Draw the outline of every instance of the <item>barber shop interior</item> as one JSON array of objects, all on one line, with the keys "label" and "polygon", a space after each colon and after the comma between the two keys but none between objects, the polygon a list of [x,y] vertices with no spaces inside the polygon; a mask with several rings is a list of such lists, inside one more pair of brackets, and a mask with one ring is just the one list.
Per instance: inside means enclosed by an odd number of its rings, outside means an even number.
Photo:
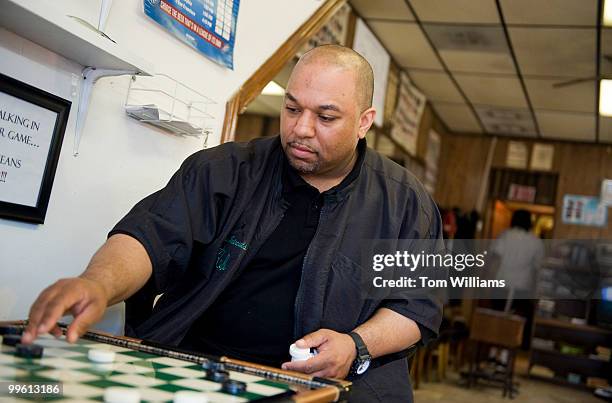
[{"label": "barber shop interior", "polygon": [[612,402],[612,0],[0,0],[0,401],[141,402],[360,402],[473,403],[480,402],[585,403]]}]

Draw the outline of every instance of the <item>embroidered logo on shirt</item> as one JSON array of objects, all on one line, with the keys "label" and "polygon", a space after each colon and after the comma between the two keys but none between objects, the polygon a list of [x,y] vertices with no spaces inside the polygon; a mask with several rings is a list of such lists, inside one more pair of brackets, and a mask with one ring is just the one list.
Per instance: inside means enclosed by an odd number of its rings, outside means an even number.
[{"label": "embroidered logo on shirt", "polygon": [[217,270],[223,271],[227,269],[228,266],[232,259],[232,254],[228,245],[232,245],[244,251],[248,250],[248,243],[239,241],[233,234],[232,236],[224,241],[227,245],[222,246],[217,253],[217,258],[215,266]]}]

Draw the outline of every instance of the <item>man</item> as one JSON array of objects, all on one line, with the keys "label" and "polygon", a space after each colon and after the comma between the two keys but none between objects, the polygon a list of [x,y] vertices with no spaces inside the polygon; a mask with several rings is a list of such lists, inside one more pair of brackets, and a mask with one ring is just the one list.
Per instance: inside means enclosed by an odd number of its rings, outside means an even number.
[{"label": "man", "polygon": [[[436,333],[441,319],[440,307],[430,299],[365,299],[359,289],[361,248],[367,239],[442,238],[439,212],[420,184],[404,169],[366,148],[365,137],[377,113],[371,106],[374,76],[368,62],[351,49],[330,45],[314,49],[301,57],[288,83],[281,119],[281,137],[261,139],[245,144],[230,143],[198,152],[187,159],[165,188],[141,201],[119,222],[80,278],[61,280],[44,291],[32,307],[24,342],[30,342],[41,332],[57,333],[56,322],[66,311],[76,316],[66,335],[72,342],[101,317],[107,305],[126,300],[126,334],[213,354],[222,354],[324,377],[351,378],[355,383],[351,401],[411,401],[411,393],[405,357],[395,354]],[[315,347],[320,354],[306,361],[288,362],[288,346],[296,340],[299,347]],[[163,294],[153,307],[154,297]]]}]

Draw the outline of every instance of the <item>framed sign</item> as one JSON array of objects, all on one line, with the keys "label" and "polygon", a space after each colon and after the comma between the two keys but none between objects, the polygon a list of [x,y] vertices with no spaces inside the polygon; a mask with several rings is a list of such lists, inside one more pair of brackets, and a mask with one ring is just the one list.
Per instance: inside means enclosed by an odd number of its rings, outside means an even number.
[{"label": "framed sign", "polygon": [[4,75],[0,74],[0,217],[43,224],[45,217],[71,105],[69,101]]}]

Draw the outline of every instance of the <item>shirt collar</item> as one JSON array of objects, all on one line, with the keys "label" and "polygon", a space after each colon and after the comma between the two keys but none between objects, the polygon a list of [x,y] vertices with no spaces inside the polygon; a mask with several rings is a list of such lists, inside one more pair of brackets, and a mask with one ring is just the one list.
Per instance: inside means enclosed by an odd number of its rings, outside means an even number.
[{"label": "shirt collar", "polygon": [[[322,194],[330,194],[335,193],[345,188],[358,177],[362,167],[366,151],[367,144],[365,138],[359,140],[357,147],[357,159],[350,173],[337,185]],[[289,163],[284,152],[283,154],[283,166],[282,177],[283,193],[287,193],[299,187],[304,186],[311,187]]]}]

